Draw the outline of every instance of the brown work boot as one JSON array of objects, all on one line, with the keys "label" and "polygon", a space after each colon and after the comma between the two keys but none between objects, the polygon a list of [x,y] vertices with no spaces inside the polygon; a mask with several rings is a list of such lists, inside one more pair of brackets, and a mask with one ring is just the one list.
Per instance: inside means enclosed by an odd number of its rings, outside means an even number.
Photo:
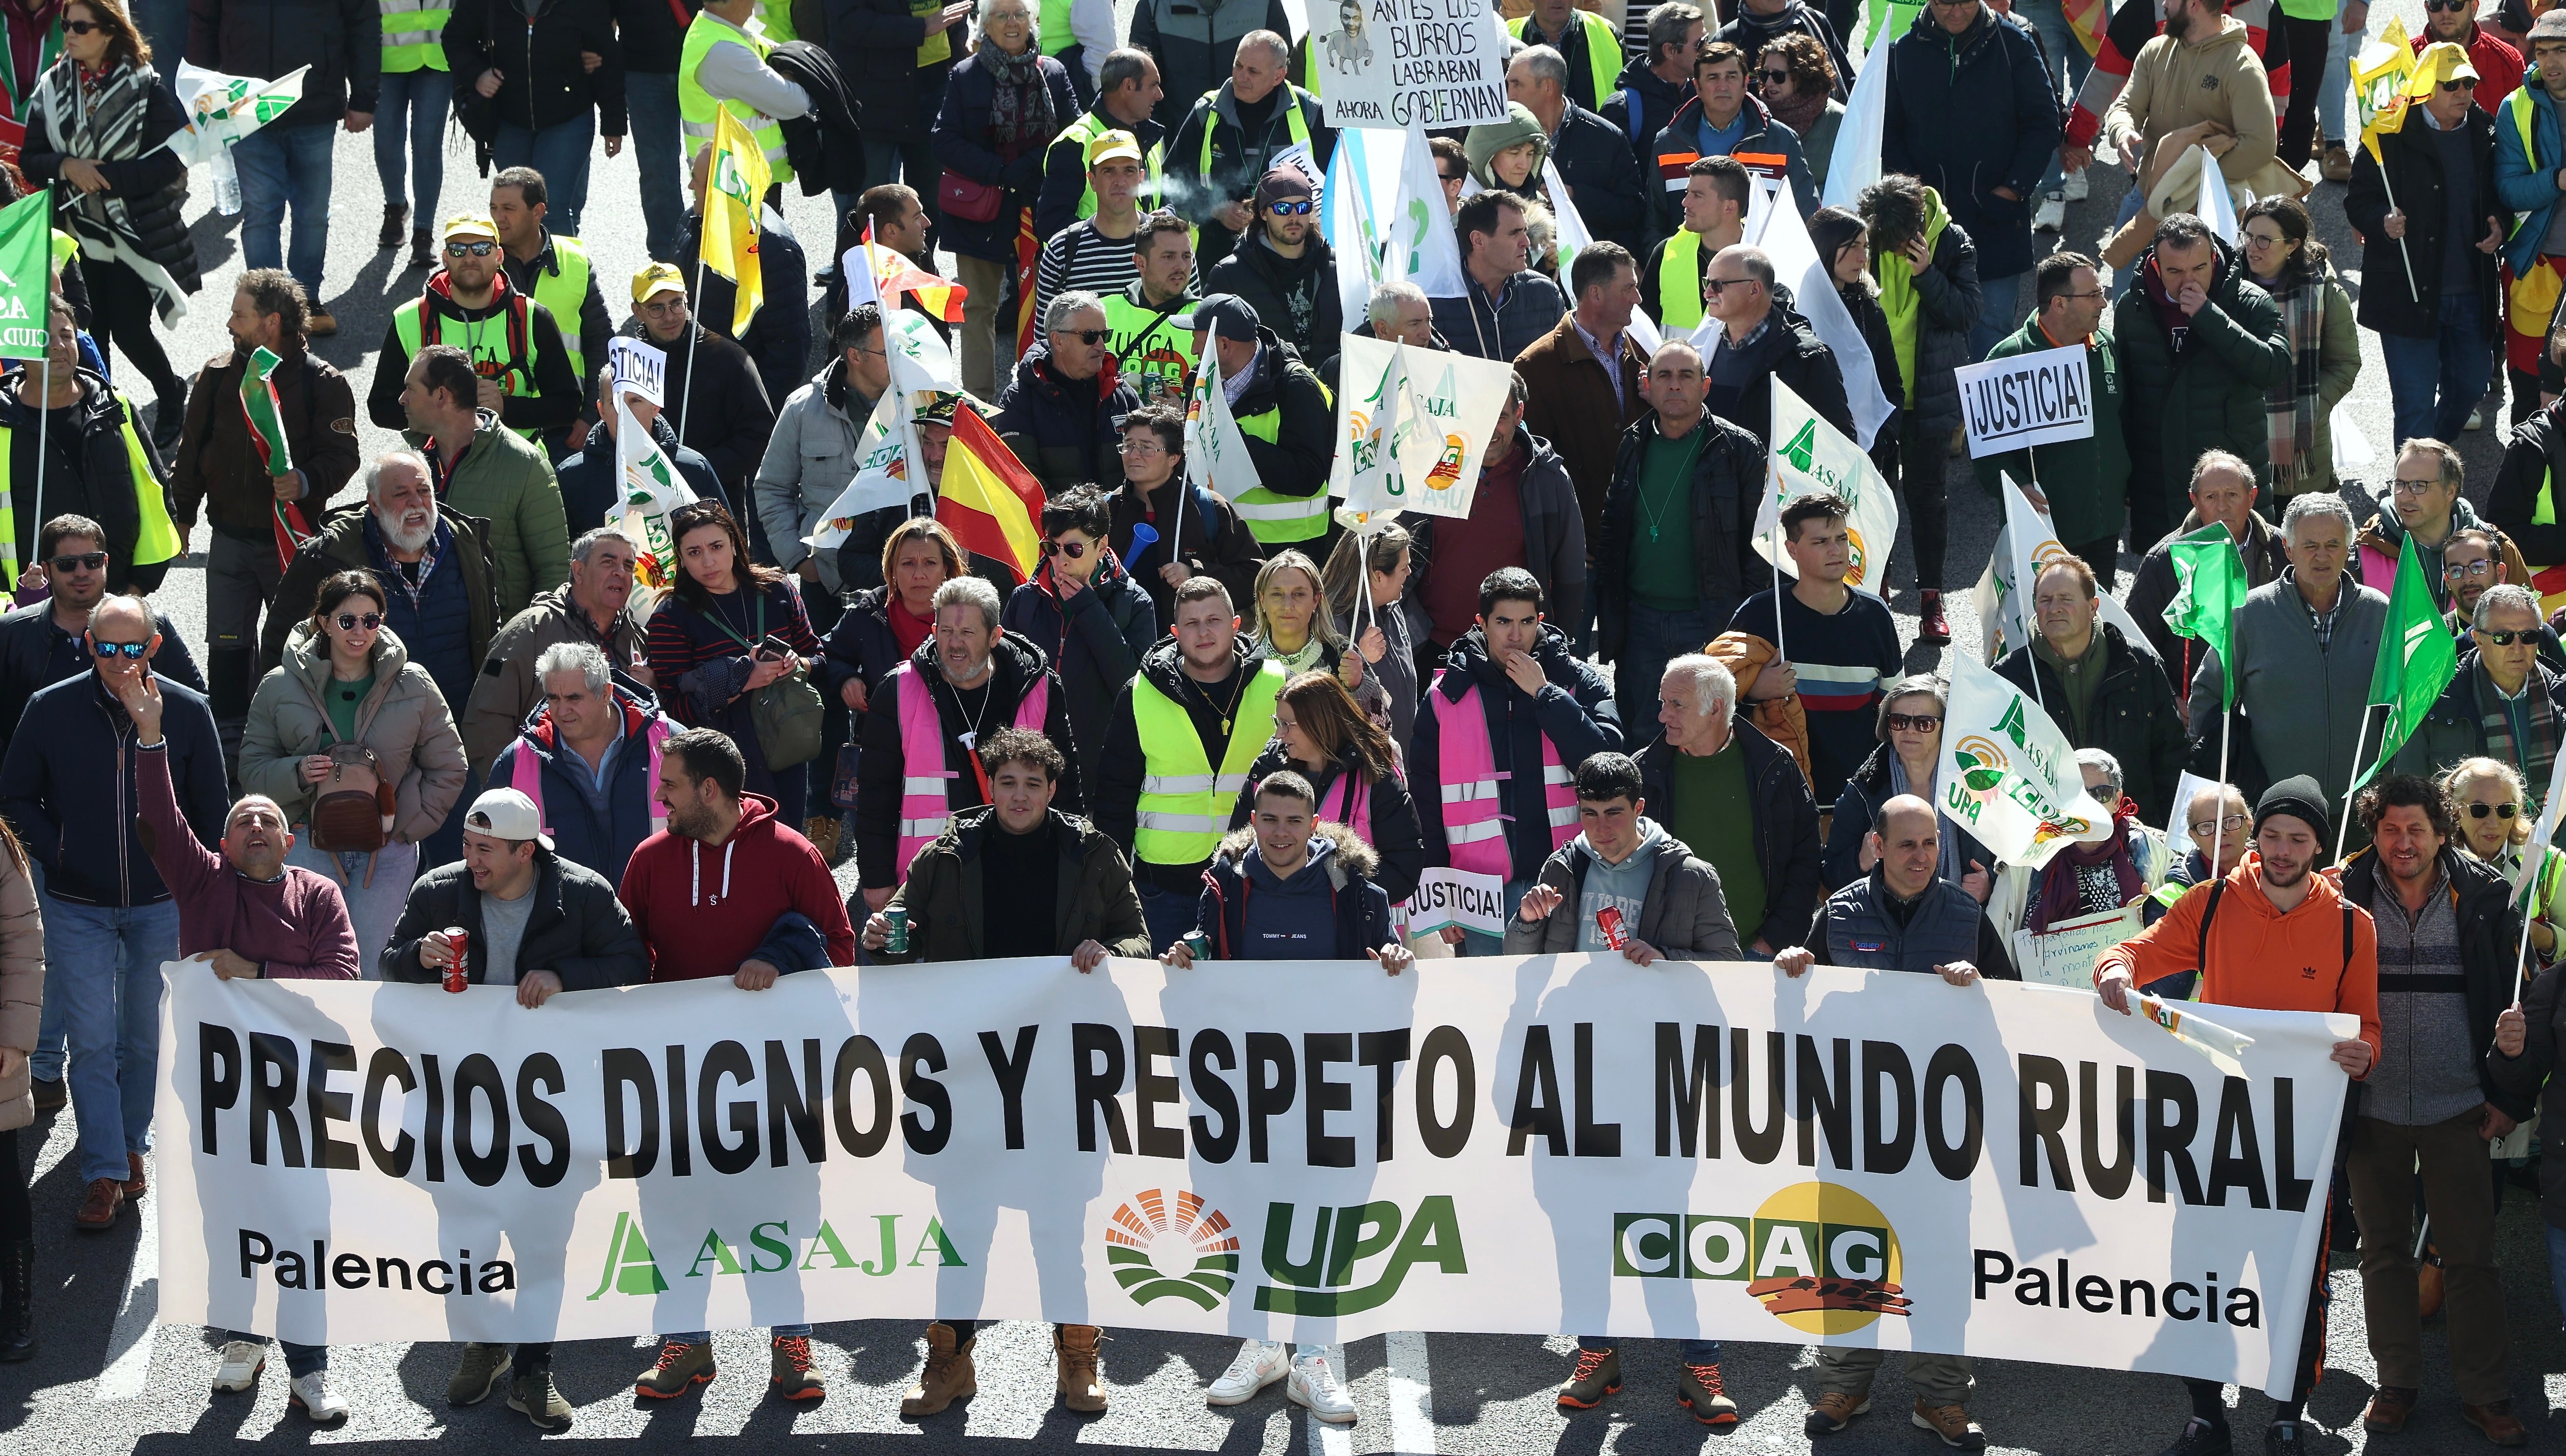
[{"label": "brown work boot", "polygon": [[2420,1390],[2413,1388],[2382,1386],[2377,1388],[2363,1415],[2363,1425],[2372,1432],[2396,1432],[2403,1428],[2419,1400]]},{"label": "brown work boot", "polygon": [[2353,159],[2344,141],[2329,138],[2324,145],[2321,163],[2321,175],[2325,181],[2339,184],[2348,182],[2353,168]]},{"label": "brown work boot", "polygon": [[1621,1389],[1622,1381],[1618,1350],[1600,1351],[1581,1348],[1570,1379],[1561,1389],[1556,1402],[1561,1408],[1581,1410],[1592,1408]]},{"label": "brown work boot", "polygon": [[385,203],[383,225],[379,237],[379,249],[387,251],[395,249],[399,246],[406,228],[408,209],[405,203]]},{"label": "brown work boot", "polygon": [[1933,1432],[1946,1447],[1975,1451],[1986,1449],[1986,1438],[1977,1424],[1969,1419],[1963,1406],[1957,1403],[1936,1404],[1925,1398],[1918,1398],[1912,1417],[1912,1423],[1919,1428]]},{"label": "brown work boot", "polygon": [[1820,1396],[1804,1421],[1804,1433],[1813,1437],[1837,1433],[1847,1429],[1853,1418],[1869,1413],[1872,1404],[1867,1394],[1858,1396],[1847,1392],[1831,1391]]},{"label": "brown work boot", "polygon": [[1108,1407],[1099,1372],[1099,1328],[1091,1325],[1060,1325],[1055,1330],[1057,1394],[1069,1410],[1085,1414],[1103,1413]]},{"label": "brown work boot", "polygon": [[833,816],[813,814],[807,818],[803,830],[806,838],[820,852],[825,859],[832,855],[839,837],[840,820]]},{"label": "brown work boot", "polygon": [[113,1228],[125,1200],[121,1182],[111,1177],[101,1177],[90,1181],[85,1199],[75,1216],[76,1227],[85,1232],[100,1232]]},{"label": "brown work boot", "polygon": [[147,1191],[148,1184],[143,1154],[129,1151],[128,1155],[129,1176],[121,1185],[123,1194],[128,1201],[139,1198]]},{"label": "brown work boot", "polygon": [[654,1365],[636,1380],[636,1394],[652,1399],[675,1398],[711,1381],[718,1374],[711,1342],[690,1343],[664,1338]]},{"label": "brown work boot", "polygon": [[971,1353],[977,1337],[957,1342],[952,1327],[937,1321],[926,1328],[927,1355],[918,1381],[905,1392],[898,1411],[904,1419],[939,1414],[955,1400],[976,1396],[976,1374]]},{"label": "brown work boot", "polygon": [[1680,1366],[1677,1389],[1678,1403],[1690,1410],[1698,1421],[1706,1425],[1733,1425],[1739,1420],[1739,1413],[1735,1402],[1724,1394],[1719,1368],[1716,1363],[1698,1364],[1687,1363]]},{"label": "brown work boot", "polygon": [[2525,1425],[2511,1413],[2509,1399],[2502,1399],[2483,1405],[2461,1404],[2462,1418],[2480,1430],[2492,1444],[2505,1447],[2520,1447],[2529,1444]]},{"label": "brown work boot", "polygon": [[334,315],[327,307],[316,302],[307,310],[306,337],[325,338],[335,336],[339,327]]},{"label": "brown work boot", "polygon": [[826,1396],[824,1379],[813,1369],[809,1336],[775,1336],[771,1339],[771,1388],[779,1398],[792,1401],[814,1400]]}]

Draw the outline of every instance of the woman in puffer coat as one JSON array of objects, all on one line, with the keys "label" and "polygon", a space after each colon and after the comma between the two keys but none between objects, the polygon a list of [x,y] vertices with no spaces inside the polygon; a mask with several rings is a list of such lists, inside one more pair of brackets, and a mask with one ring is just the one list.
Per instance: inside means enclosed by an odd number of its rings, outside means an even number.
[{"label": "woman in puffer coat", "polygon": [[993,217],[979,221],[942,208],[939,242],[957,256],[958,280],[968,289],[957,350],[963,387],[981,398],[992,398],[1015,356],[1013,300],[1034,288],[1030,272],[1019,268],[1016,244],[1041,185],[1045,155],[1062,128],[1083,113],[1064,67],[1037,49],[1033,5],[1027,0],[985,0],[976,49],[952,69],[930,136],[935,159],[947,172],[1002,191]]},{"label": "woman in puffer coat", "polygon": [[[467,761],[445,700],[424,668],[411,663],[397,635],[383,626],[383,589],[368,572],[348,571],[327,578],[317,596],[315,615],[290,633],[281,664],[265,676],[252,699],[241,751],[240,775],[243,791],[277,801],[297,837],[286,861],[326,875],[340,886],[361,948],[386,944],[418,867],[418,843],[442,826],[464,789]],[[344,742],[372,750],[378,778],[395,790],[395,805],[383,847],[372,851],[325,852],[314,843],[309,817],[333,779],[331,747]],[[361,959],[373,970],[371,951]]]},{"label": "woman in puffer coat", "polygon": [[25,1361],[35,1353],[32,1303],[34,1240],[32,1207],[17,1130],[32,1123],[35,1111],[30,1079],[30,1056],[36,1043],[45,975],[43,928],[27,856],[5,824],[0,822],[0,1362]]},{"label": "woman in puffer coat", "polygon": [[1923,639],[1942,642],[1950,636],[1940,601],[1946,545],[1945,463],[1963,420],[1955,368],[1972,362],[1969,339],[1983,306],[1974,246],[1966,231],[1950,218],[1936,193],[1912,177],[1892,174],[1862,190],[1856,207],[1869,232],[1880,305],[1887,319],[1905,392],[1906,413],[1901,432],[1902,502],[1914,533]]}]

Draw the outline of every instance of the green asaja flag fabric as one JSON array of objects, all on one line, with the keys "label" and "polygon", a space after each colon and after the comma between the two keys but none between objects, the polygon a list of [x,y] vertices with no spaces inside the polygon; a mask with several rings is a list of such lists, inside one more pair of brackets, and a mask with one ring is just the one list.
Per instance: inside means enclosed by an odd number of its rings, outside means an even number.
[{"label": "green asaja flag fabric", "polygon": [[47,188],[0,209],[0,358],[43,360],[46,350],[47,303],[51,288],[51,267],[49,253],[52,192]]},{"label": "green asaja flag fabric", "polygon": [[2225,524],[2214,525],[2174,542],[2169,556],[2179,584],[2177,595],[2164,611],[2164,620],[2180,635],[2199,640],[2218,653],[2224,681],[2223,707],[2232,708],[2236,697],[2232,631],[2233,613],[2242,606],[2250,589],[2244,566]]},{"label": "green asaja flag fabric", "polygon": [[[2378,755],[2354,782],[2355,790],[2370,781],[2395,757],[2456,673],[2456,645],[2434,602],[2411,533],[2404,540],[2368,701],[2390,708]],[[2348,579],[2343,590],[2354,590]]]}]

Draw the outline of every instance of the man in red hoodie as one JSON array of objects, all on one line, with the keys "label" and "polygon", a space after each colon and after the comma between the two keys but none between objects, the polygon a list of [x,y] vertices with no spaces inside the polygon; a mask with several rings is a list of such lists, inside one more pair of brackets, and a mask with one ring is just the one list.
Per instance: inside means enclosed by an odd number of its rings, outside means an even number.
[{"label": "man in red hoodie", "polygon": [[[650,951],[652,982],[728,976],[741,991],[764,991],[789,972],[855,963],[855,935],[832,874],[818,850],[801,834],[777,820],[772,799],[743,793],[745,762],[734,741],[717,730],[698,728],[671,735],[663,746],[657,798],[668,826],[642,842],[625,870],[620,895]],[[636,1380],[639,1395],[672,1399],[712,1380],[716,1372],[709,1331],[664,1333],[655,1365]],[[811,1363],[808,1324],[776,1326],[772,1333],[771,1384],[779,1397],[793,1402],[822,1398],[824,1385]]]}]

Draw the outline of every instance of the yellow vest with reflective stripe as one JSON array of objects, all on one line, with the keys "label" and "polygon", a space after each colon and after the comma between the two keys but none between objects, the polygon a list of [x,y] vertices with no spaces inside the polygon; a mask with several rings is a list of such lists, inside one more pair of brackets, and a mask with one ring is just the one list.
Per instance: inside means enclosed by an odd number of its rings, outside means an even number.
[{"label": "yellow vest with reflective stripe", "polygon": [[581,380],[584,388],[593,383],[588,374],[580,337],[580,321],[592,274],[590,257],[580,239],[554,234],[549,236],[559,269],[538,269],[532,293],[535,301],[551,313],[558,328],[575,376]]},{"label": "yellow vest with reflective stripe", "polygon": [[[1144,214],[1155,209],[1163,195],[1164,137],[1147,147],[1144,158],[1145,182],[1136,202],[1137,209]],[[1109,125],[1090,111],[1062,130],[1055,140],[1076,139],[1083,163],[1086,147],[1107,129],[1130,129]],[[1082,193],[1076,215],[1081,220],[1094,216],[1100,204],[1091,182]],[[1066,11],[1065,5],[1052,7]]]},{"label": "yellow vest with reflective stripe", "polygon": [[[1282,86],[1287,95],[1278,99],[1278,105],[1287,105],[1287,125],[1290,142],[1298,144],[1308,144],[1310,136],[1301,102],[1315,99],[1302,89],[1285,82]],[[1219,115],[1215,107],[1203,128],[1197,175],[1207,181],[1211,171],[1214,133],[1219,123]],[[1203,101],[1216,103],[1219,92],[1215,89],[1204,94]]]},{"label": "yellow vest with reflective stripe", "polygon": [[[120,431],[124,441],[136,500],[138,523],[132,566],[143,567],[170,561],[182,553],[183,545],[167,508],[164,489],[152,469],[134,425],[132,405],[120,393],[113,394],[124,415]],[[14,509],[0,509],[0,563],[4,563],[12,582],[23,566],[15,536]],[[12,430],[0,425],[0,506],[11,501],[13,464]]]},{"label": "yellow vest with reflective stripe", "polygon": [[1137,861],[1185,866],[1208,861],[1225,834],[1238,797],[1246,785],[1248,772],[1268,741],[1275,704],[1286,679],[1280,663],[1264,660],[1242,689],[1218,772],[1207,761],[1199,734],[1185,708],[1165,695],[1145,671],[1135,678],[1132,689],[1136,725],[1145,760],[1134,847]]},{"label": "yellow vest with reflective stripe", "polygon": [[[1103,299],[1109,330],[1109,350],[1119,361],[1120,378],[1132,385],[1143,406],[1163,403],[1182,409],[1186,394],[1186,381],[1196,363],[1192,334],[1174,322],[1190,313],[1192,300],[1165,315],[1132,301],[1129,288]],[[1134,347],[1146,335],[1146,344]]]},{"label": "yellow vest with reflective stripe", "polygon": [[732,25],[707,11],[698,13],[684,33],[677,87],[682,131],[689,160],[713,138],[716,107],[727,109],[747,127],[769,162],[772,181],[781,184],[795,175],[785,157],[784,143],[779,123],[738,99],[716,102],[696,77],[703,58],[715,45],[727,42],[747,45],[762,62],[771,54],[776,44],[754,19],[746,29]]},{"label": "yellow vest with reflective stripe", "polygon": [[65,230],[57,228],[50,231],[51,268],[58,274],[80,253],[77,239]]},{"label": "yellow vest with reflective stripe", "polygon": [[1691,331],[1699,325],[1703,316],[1699,255],[1700,235],[1680,228],[1666,242],[1657,281],[1661,314],[1658,323],[1664,331]]},{"label": "yellow vest with reflective stripe", "polygon": [[[534,382],[536,365],[531,309],[526,334],[527,357],[516,360],[508,347],[508,327],[505,315],[495,315],[462,333],[461,326],[449,325],[441,328],[439,342],[462,348],[474,364],[476,375],[497,381],[506,396],[534,396],[539,392]],[[413,297],[396,308],[393,315],[395,333],[406,357],[414,360],[421,346],[423,298]],[[541,430],[520,427],[516,432],[529,439],[540,438]]]},{"label": "yellow vest with reflective stripe", "polygon": [[[1599,14],[1575,9],[1571,17],[1580,22],[1585,35],[1587,58],[1594,85],[1594,109],[1599,110],[1606,99],[1616,91],[1623,60],[1619,40],[1609,20]],[[1527,16],[1507,22],[1508,34],[1521,41],[1531,16]]]},{"label": "yellow vest with reflective stripe", "polygon": [[[1288,546],[1323,536],[1327,529],[1331,498],[1325,488],[1307,497],[1280,495],[1260,485],[1238,495],[1232,507],[1261,545]],[[1272,444],[1279,442],[1280,409],[1279,400],[1281,362],[1277,360],[1278,378],[1276,406],[1233,416],[1242,435]]]},{"label": "yellow vest with reflective stripe", "polygon": [[445,72],[448,68],[440,36],[451,15],[450,0],[377,0],[381,24],[381,70],[385,73],[405,73],[423,69]]}]

